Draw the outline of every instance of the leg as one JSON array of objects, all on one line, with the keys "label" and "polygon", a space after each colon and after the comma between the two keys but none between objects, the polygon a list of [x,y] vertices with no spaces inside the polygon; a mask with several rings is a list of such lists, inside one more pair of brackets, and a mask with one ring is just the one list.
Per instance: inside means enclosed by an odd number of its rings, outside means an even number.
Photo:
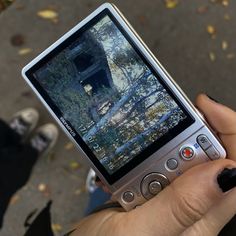
[{"label": "leg", "polygon": [[20,135],[15,132],[15,131],[11,129],[7,123],[0,119],[0,148],[5,147],[7,147],[19,144],[21,140],[21,139]]},{"label": "leg", "polygon": [[85,212],[85,215],[89,215],[93,210],[99,206],[103,205],[106,202],[110,200],[111,196],[111,194],[107,193],[104,192],[102,188],[98,187],[93,193],[90,193],[89,198],[89,200],[87,208]]},{"label": "leg", "polygon": [[0,229],[2,226],[3,218],[9,204],[11,198],[15,193],[19,189],[26,184],[30,176],[32,168],[37,160],[38,158],[38,152],[29,145],[20,145],[5,148],[0,148]]}]

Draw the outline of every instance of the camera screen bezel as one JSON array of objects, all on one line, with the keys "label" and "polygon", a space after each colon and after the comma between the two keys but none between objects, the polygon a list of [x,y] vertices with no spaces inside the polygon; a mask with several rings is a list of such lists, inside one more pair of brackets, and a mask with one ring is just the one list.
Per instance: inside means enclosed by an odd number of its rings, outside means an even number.
[{"label": "camera screen bezel", "polygon": [[[180,100],[176,97],[174,93],[159,73],[155,70],[153,66],[144,55],[140,49],[135,43],[132,38],[129,34],[123,27],[109,9],[105,8],[88,22],[76,31],[51,51],[25,72],[26,76],[37,91],[53,112],[59,119],[62,124],[68,129],[70,126],[70,133],[74,133],[73,138],[76,142],[79,145],[90,160],[96,167],[104,177],[111,186],[113,184],[124,176],[154,153],[156,152],[167,143],[185,130],[195,122],[195,120],[191,114],[187,110]],[[92,151],[88,146],[82,139],[79,134],[75,131],[69,121],[66,120],[63,122],[62,112],[59,109],[41,86],[34,76],[35,72],[63,50],[71,44],[84,32],[90,28],[94,25],[105,16],[109,16],[112,21],[118,28],[131,45],[151,71],[158,79],[159,81],[178,105],[183,111],[187,117],[176,126],[163,136],[149,146],[123,166],[115,172],[110,175],[104,167],[96,157]]]}]

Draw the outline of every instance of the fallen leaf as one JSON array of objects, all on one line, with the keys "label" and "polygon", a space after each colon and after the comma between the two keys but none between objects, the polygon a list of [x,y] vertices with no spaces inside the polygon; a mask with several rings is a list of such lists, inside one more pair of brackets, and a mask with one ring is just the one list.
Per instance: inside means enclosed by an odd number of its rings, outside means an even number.
[{"label": "fallen leaf", "polygon": [[26,90],[28,91],[23,91],[21,94],[22,97],[31,98],[33,94],[32,93],[30,90]]},{"label": "fallen leaf", "polygon": [[227,41],[223,40],[222,43],[222,50],[227,50],[228,49],[228,45]]},{"label": "fallen leaf", "polygon": [[53,223],[52,225],[51,223],[52,230],[56,233],[57,232],[61,232],[62,230],[62,226],[59,224],[57,224]]},{"label": "fallen leaf", "polygon": [[171,9],[175,8],[178,4],[180,2],[177,0],[166,0],[164,1],[165,3],[166,8]]},{"label": "fallen leaf", "polygon": [[78,163],[79,162],[74,161],[70,162],[70,168],[73,170],[78,170],[76,169],[80,168],[80,164]]},{"label": "fallen leaf", "polygon": [[38,186],[38,190],[41,192],[44,192],[47,188],[46,184],[42,183],[41,182]]},{"label": "fallen leaf", "polygon": [[13,194],[13,198],[12,196],[10,200],[10,205],[14,205],[20,198],[19,195],[15,194],[14,196]]},{"label": "fallen leaf", "polygon": [[146,25],[147,23],[147,17],[144,15],[139,15],[138,18],[139,22],[143,25]]},{"label": "fallen leaf", "polygon": [[42,193],[43,193],[44,196],[47,197],[50,195],[50,190],[48,186],[49,185],[43,184],[45,183],[40,183],[38,186],[38,190]]},{"label": "fallen leaf", "polygon": [[51,151],[50,151],[47,156],[47,160],[50,162],[54,161],[56,157],[56,156],[55,152]]},{"label": "fallen leaf", "polygon": [[207,32],[211,35],[216,34],[216,30],[214,26],[212,25],[208,25],[207,28]]},{"label": "fallen leaf", "polygon": [[54,10],[47,9],[43,10],[39,11],[38,10],[37,15],[42,18],[47,20],[51,20],[52,22],[57,23],[58,21],[58,13]]},{"label": "fallen leaf", "polygon": [[232,19],[231,18],[229,14],[225,14],[224,17],[224,19],[228,21]]},{"label": "fallen leaf", "polygon": [[227,56],[227,59],[234,59],[235,58],[235,54],[234,53],[231,53],[227,54],[226,58]]},{"label": "fallen leaf", "polygon": [[86,192],[86,186],[85,186],[81,188],[80,188],[75,191],[75,195],[79,195],[84,192]]},{"label": "fallen leaf", "polygon": [[222,0],[222,5],[224,6],[228,6],[229,4],[229,0]]},{"label": "fallen leaf", "polygon": [[23,35],[21,34],[15,34],[17,35],[13,35],[10,40],[12,45],[18,47],[18,46],[22,46],[25,42],[25,39]]},{"label": "fallen leaf", "polygon": [[198,6],[197,13],[202,14],[206,13],[208,10],[208,6],[200,6],[199,8]]},{"label": "fallen leaf", "polygon": [[216,56],[215,53],[211,52],[209,53],[209,57],[211,61],[215,61],[216,60]]},{"label": "fallen leaf", "polygon": [[30,48],[23,48],[19,50],[18,53],[20,56],[23,56],[28,54],[32,52],[32,49]]},{"label": "fallen leaf", "polygon": [[228,6],[229,4],[229,0],[211,0],[212,3],[220,4],[224,6]]},{"label": "fallen leaf", "polygon": [[25,6],[24,5],[19,3],[15,3],[15,5],[14,5],[17,10],[21,10],[25,8]]},{"label": "fallen leaf", "polygon": [[74,148],[74,144],[71,142],[67,142],[69,143],[65,144],[64,148],[67,150],[70,150]]}]

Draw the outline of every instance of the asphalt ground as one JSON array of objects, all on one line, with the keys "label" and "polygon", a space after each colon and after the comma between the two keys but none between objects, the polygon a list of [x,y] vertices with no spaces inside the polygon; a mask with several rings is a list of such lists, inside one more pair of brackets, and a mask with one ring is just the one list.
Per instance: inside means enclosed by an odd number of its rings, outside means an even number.
[{"label": "asphalt ground", "polygon": [[[167,70],[193,101],[199,92],[204,92],[224,104],[236,109],[236,75],[236,17],[235,13],[236,1],[228,1],[228,6],[224,6],[221,1],[199,0],[180,1],[174,8],[167,8],[163,1],[159,0],[136,1],[132,0],[118,1],[113,1],[124,14]],[[0,14],[0,116],[5,119],[9,119],[16,111],[26,107],[34,107],[39,110],[41,116],[39,125],[48,122],[54,122],[51,117],[22,79],[20,72],[22,67],[102,3],[104,1],[80,0],[76,1],[70,0],[65,1],[59,0],[16,0],[9,8]],[[85,179],[88,167],[78,154],[65,135],[61,132],[58,142],[51,155],[41,158],[37,163],[34,169],[30,180],[26,186],[15,195],[5,217],[4,229],[0,232],[0,236],[21,236],[24,231],[23,222],[26,216],[35,208],[42,209],[48,200],[53,198],[52,217],[56,235],[60,235],[67,230],[83,216],[83,212],[87,202],[87,194],[84,190]],[[47,9],[52,10],[59,15],[54,19],[45,19],[38,16],[38,12]]]}]

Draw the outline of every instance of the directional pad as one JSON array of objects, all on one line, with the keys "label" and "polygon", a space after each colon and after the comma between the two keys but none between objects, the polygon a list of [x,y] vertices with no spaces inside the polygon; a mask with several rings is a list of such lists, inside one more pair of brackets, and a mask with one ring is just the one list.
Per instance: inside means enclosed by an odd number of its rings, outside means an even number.
[{"label": "directional pad", "polygon": [[165,187],[169,184],[169,181],[166,176],[162,175],[164,174],[156,173],[155,172],[149,174],[144,177],[141,183],[141,190],[142,194],[146,199],[150,199],[157,194]]}]

